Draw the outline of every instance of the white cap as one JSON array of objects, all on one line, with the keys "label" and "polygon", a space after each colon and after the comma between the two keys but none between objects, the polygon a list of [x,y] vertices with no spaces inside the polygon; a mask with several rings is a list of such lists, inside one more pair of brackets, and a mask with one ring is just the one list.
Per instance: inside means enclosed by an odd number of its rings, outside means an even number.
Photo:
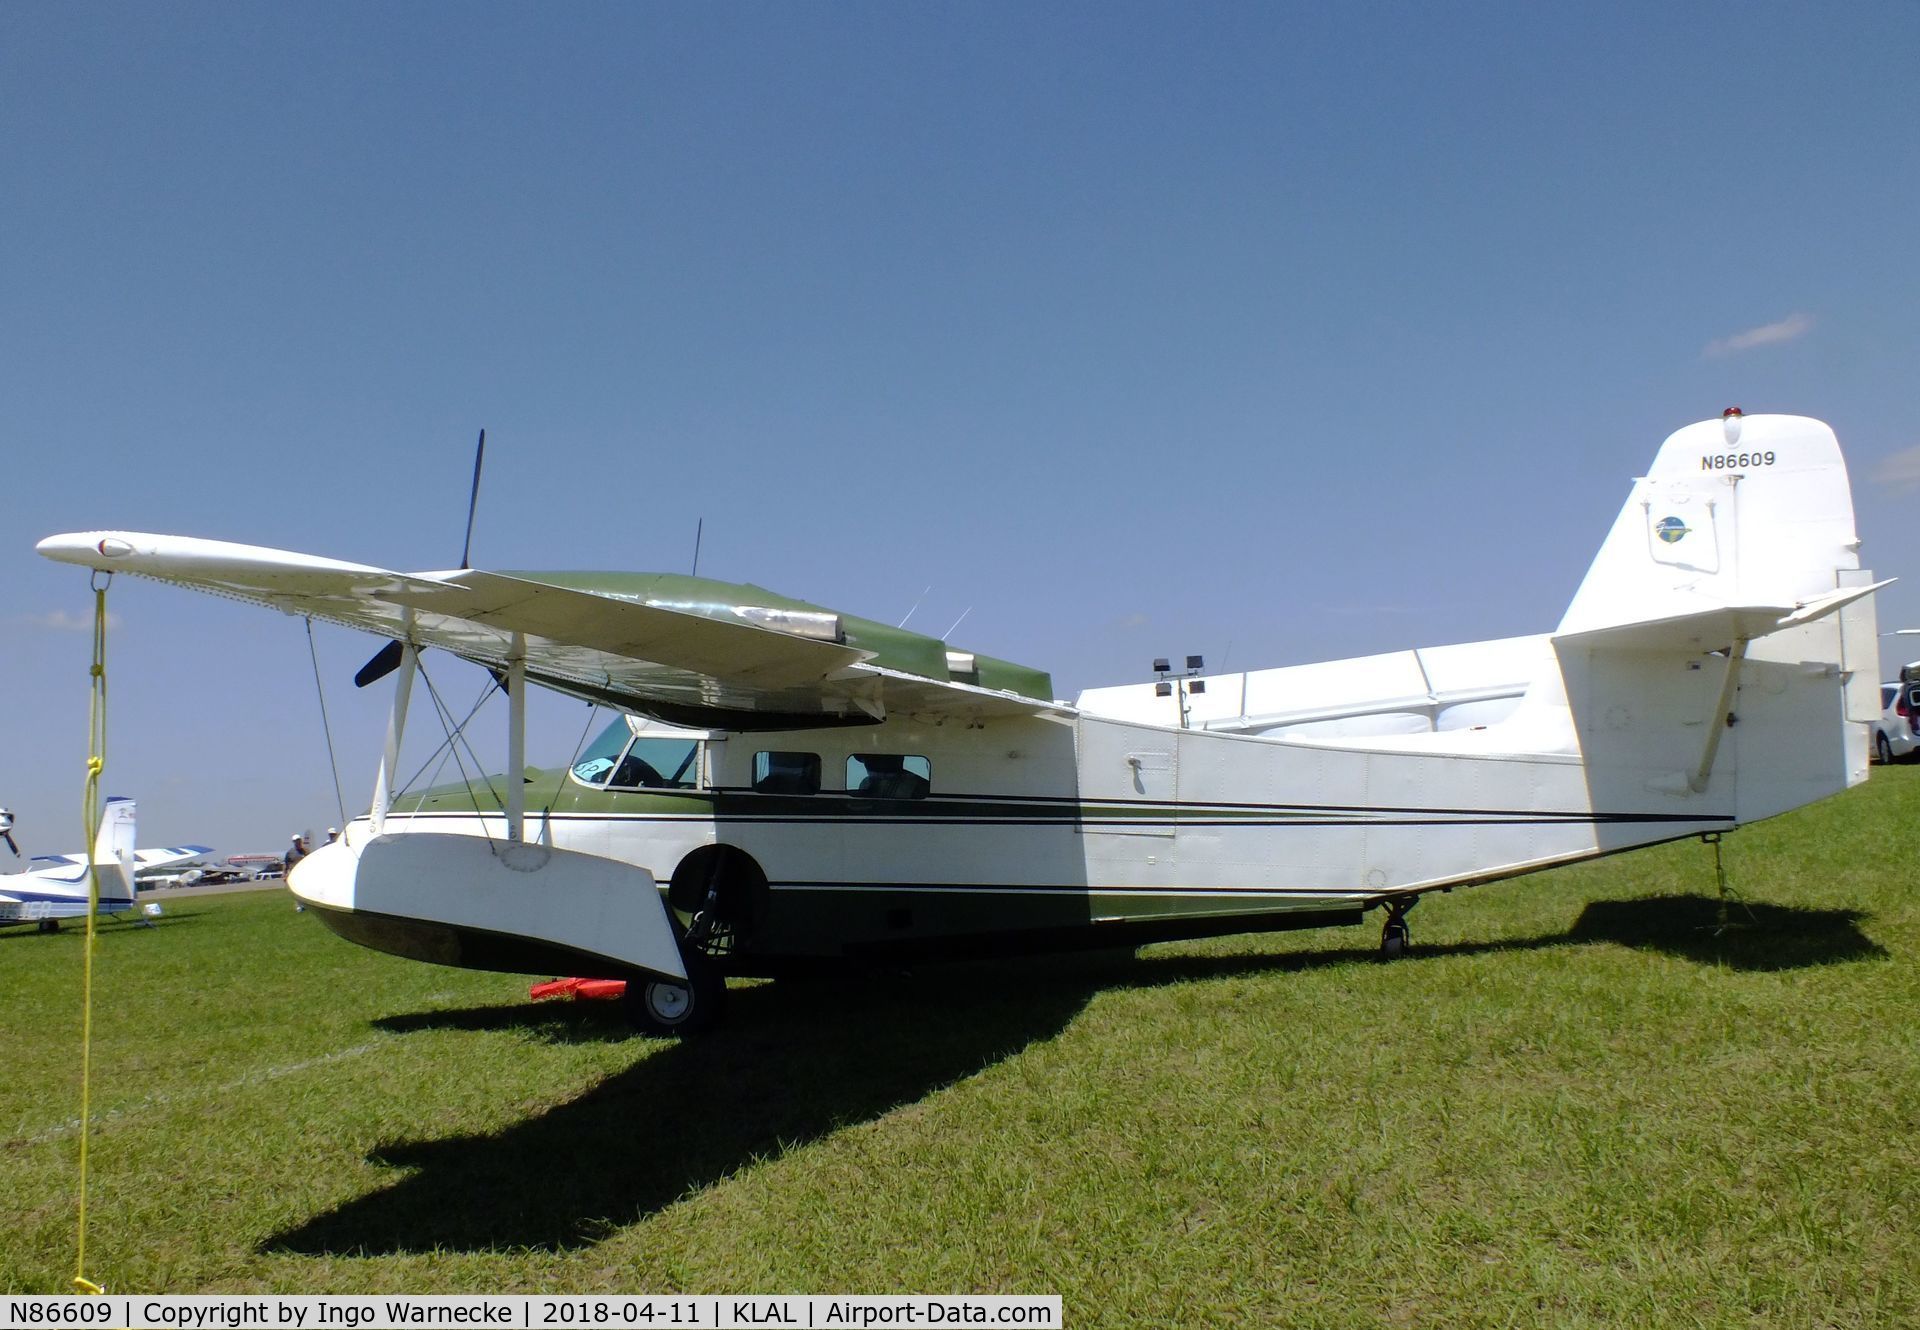
[{"label": "white cap", "polygon": [[302,839],[301,833],[293,833],[290,837],[291,840],[296,841]]},{"label": "white cap", "polygon": [[338,835],[338,828],[330,826],[327,829],[327,835]]}]

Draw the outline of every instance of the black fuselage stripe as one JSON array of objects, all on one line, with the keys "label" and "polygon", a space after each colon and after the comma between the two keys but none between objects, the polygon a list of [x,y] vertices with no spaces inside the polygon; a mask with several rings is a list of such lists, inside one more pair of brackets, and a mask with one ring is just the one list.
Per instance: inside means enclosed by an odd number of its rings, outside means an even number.
[{"label": "black fuselage stripe", "polygon": [[[791,825],[809,824],[926,826],[951,825],[1110,827],[1245,827],[1488,826],[1613,825],[1732,823],[1735,815],[1699,813],[1525,813],[1497,810],[1371,810],[1355,816],[1218,816],[1220,805],[1172,806],[1164,815],[1083,813],[1066,816],[955,811],[936,814],[916,807],[913,813],[837,812],[823,806],[819,811],[763,813],[719,809],[700,813],[632,812],[550,812],[529,809],[528,817],[548,821],[614,821]],[[389,812],[388,821],[443,818],[468,819],[483,816],[504,816],[504,810]]]},{"label": "black fuselage stripe", "polygon": [[1354,897],[1367,895],[1376,889],[1360,886],[1316,888],[1299,887],[1157,886],[1092,885],[1078,882],[1048,883],[978,883],[821,880],[777,880],[767,884],[773,889],[867,891],[881,890],[997,893],[1058,892],[1092,895],[1122,895],[1177,899],[1214,896]]},{"label": "black fuselage stripe", "polygon": [[[912,802],[922,805],[1004,805],[1071,810],[1085,806],[1154,809],[1284,813],[1445,815],[1466,814],[1485,816],[1559,818],[1575,820],[1685,821],[1717,819],[1682,813],[1619,813],[1599,814],[1577,810],[1558,810],[1356,805],[1150,799],[1121,797],[977,794],[934,792]],[[874,803],[883,801],[842,791],[824,790],[809,794],[782,794],[757,791],[749,787],[711,787],[705,790],[685,792],[690,797],[718,797],[729,800],[812,800]],[[607,791],[615,795],[645,791]]]}]

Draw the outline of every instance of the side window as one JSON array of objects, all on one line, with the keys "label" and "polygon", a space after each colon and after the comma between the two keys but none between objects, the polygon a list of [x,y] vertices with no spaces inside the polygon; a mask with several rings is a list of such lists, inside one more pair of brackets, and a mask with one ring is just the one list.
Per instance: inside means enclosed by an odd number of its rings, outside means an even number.
[{"label": "side window", "polygon": [[756,792],[782,794],[814,794],[820,791],[821,762],[818,754],[795,752],[763,752],[755,754],[753,773],[753,788]]},{"label": "side window", "polygon": [[923,799],[930,791],[930,762],[925,757],[914,755],[854,754],[847,759],[847,791],[858,796],[876,799]]},{"label": "side window", "polygon": [[636,739],[618,763],[608,783],[612,787],[633,788],[694,788],[697,778],[698,741],[687,739],[643,736]]}]

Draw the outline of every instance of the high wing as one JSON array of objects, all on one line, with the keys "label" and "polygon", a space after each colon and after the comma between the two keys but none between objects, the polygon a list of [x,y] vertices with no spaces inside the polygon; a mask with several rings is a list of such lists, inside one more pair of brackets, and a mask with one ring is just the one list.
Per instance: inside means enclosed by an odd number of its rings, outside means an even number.
[{"label": "high wing", "polygon": [[578,698],[686,724],[745,729],[878,721],[891,711],[938,719],[1041,714],[1069,709],[1022,694],[912,674],[875,663],[873,652],[824,636],[820,621],[835,618],[746,605],[667,605],[633,595],[578,589],[521,576],[472,570],[406,573],[261,547],[184,537],[124,532],[86,532],[48,537],[36,547],[45,557],[108,572],[134,574],[450,652],[500,672],[521,652],[528,680]]}]

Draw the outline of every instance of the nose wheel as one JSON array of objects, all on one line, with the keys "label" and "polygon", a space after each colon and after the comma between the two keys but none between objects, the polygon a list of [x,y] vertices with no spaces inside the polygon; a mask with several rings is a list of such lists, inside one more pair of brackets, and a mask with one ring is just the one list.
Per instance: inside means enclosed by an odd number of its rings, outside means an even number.
[{"label": "nose wheel", "polygon": [[1383,960],[1392,960],[1405,955],[1410,948],[1410,931],[1405,917],[1418,902],[1419,897],[1415,896],[1388,903],[1388,916],[1383,926],[1380,948],[1380,955]]}]

